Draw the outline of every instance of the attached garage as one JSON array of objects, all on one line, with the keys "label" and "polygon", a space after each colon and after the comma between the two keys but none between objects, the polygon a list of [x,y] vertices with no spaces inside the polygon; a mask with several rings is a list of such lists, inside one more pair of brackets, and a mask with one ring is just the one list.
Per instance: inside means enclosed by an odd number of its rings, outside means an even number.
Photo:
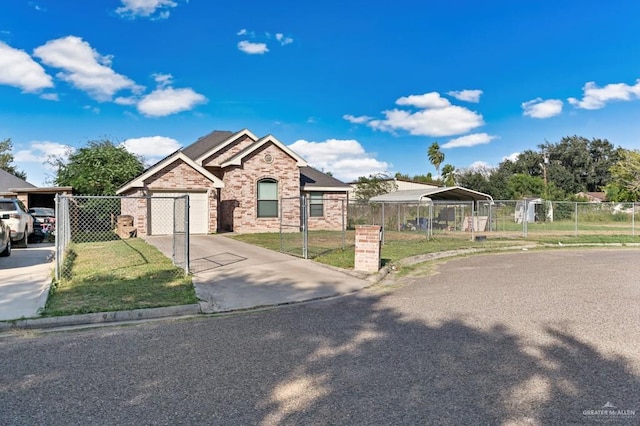
[{"label": "attached garage", "polygon": [[[207,192],[173,192],[155,191],[150,193],[151,198],[149,211],[150,217],[150,235],[163,235],[172,234],[174,225],[173,221],[175,197],[189,196],[189,222],[190,234],[208,234],[209,210]],[[178,211],[175,218],[182,217]]]}]

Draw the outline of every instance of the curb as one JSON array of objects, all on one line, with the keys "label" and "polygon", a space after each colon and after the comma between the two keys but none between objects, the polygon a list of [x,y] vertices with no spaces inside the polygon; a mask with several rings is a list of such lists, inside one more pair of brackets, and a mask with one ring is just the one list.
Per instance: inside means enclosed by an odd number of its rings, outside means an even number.
[{"label": "curb", "polygon": [[25,319],[0,322],[0,332],[18,329],[42,329],[81,325],[90,325],[142,320],[182,316],[196,315],[201,313],[201,308],[200,304],[192,304],[187,305],[142,309],[123,311],[102,312],[67,316]]}]

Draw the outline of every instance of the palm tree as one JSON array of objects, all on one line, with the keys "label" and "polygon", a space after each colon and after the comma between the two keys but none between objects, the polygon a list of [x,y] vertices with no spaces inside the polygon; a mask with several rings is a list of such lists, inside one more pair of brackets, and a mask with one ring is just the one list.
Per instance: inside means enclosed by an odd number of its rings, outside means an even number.
[{"label": "palm tree", "polygon": [[455,168],[453,165],[449,164],[445,164],[442,169],[442,178],[443,176],[445,186],[455,186]]},{"label": "palm tree", "polygon": [[440,179],[439,170],[440,166],[444,160],[445,156],[443,152],[441,151],[438,143],[434,142],[429,148],[427,152],[428,154],[428,158],[430,162],[436,169],[437,175],[437,179]]}]

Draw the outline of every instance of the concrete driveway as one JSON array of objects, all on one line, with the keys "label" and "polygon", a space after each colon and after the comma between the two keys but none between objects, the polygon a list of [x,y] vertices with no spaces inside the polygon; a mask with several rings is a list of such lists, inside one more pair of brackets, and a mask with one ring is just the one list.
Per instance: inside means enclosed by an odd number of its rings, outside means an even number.
[{"label": "concrete driveway", "polygon": [[26,249],[16,249],[12,250],[11,256],[6,258],[0,258],[0,320],[9,320],[36,317],[40,308],[44,307],[52,278],[54,246],[51,242],[31,245]]},{"label": "concrete driveway", "polygon": [[[219,312],[303,301],[349,293],[371,285],[368,281],[322,265],[312,261],[265,249],[220,235],[191,236],[190,247],[191,269],[194,274],[193,282],[198,296],[201,300],[206,301],[211,311]],[[170,257],[171,237],[162,237],[147,237],[147,241],[153,244]]]}]

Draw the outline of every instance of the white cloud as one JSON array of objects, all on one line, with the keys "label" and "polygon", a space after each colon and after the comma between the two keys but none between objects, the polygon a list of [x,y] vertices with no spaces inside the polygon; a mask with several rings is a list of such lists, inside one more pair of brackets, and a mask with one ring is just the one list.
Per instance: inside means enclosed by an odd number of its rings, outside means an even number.
[{"label": "white cloud", "polygon": [[277,33],[276,35],[275,33],[276,40],[281,43],[280,44],[284,46],[285,45],[293,43],[293,38],[284,36],[282,33]]},{"label": "white cloud", "polygon": [[635,99],[640,98],[640,78],[635,85],[631,86],[624,83],[609,84],[603,87],[599,87],[593,82],[587,82],[583,88],[583,97],[581,101],[575,98],[568,98],[569,103],[578,108],[592,110],[601,109],[608,103],[614,101],[629,101]]},{"label": "white cloud", "polygon": [[208,100],[206,97],[194,91],[190,88],[175,89],[171,87],[160,87],[142,98],[137,106],[138,111],[146,116],[156,117],[165,116],[193,109],[196,105],[204,103]]},{"label": "white cloud", "polygon": [[112,57],[101,55],[80,37],[68,36],[63,38],[48,41],[45,45],[39,47],[34,50],[34,55],[39,58],[47,65],[64,70],[56,75],[57,77],[70,83],[77,88],[86,92],[95,99],[99,101],[109,101],[116,92],[127,88],[137,93],[143,89],[127,77],[116,73],[110,66]]},{"label": "white cloud", "polygon": [[349,114],[345,114],[342,118],[354,124],[363,124],[371,120],[372,118],[373,117],[365,116],[354,116]]},{"label": "white cloud", "polygon": [[453,91],[447,92],[447,94],[457,99],[462,101],[474,103],[478,103],[483,92],[482,90],[463,90],[459,91]]},{"label": "white cloud", "polygon": [[563,106],[563,101],[555,99],[544,100],[540,98],[537,98],[520,104],[523,109],[523,115],[541,119],[548,118],[561,114]]},{"label": "white cloud", "polygon": [[407,130],[411,135],[437,136],[448,136],[465,133],[484,124],[483,118],[480,114],[459,106],[451,106],[443,108],[422,110],[414,113],[403,110],[396,109],[384,112],[386,119],[382,120],[373,120],[368,123],[369,126],[377,130],[386,131],[392,131],[396,129]]},{"label": "white cloud", "polygon": [[425,109],[430,108],[445,108],[451,105],[449,101],[441,96],[438,92],[432,92],[421,95],[411,95],[406,97],[402,97],[396,100],[396,105],[407,105]]},{"label": "white cloud", "polygon": [[58,94],[54,93],[44,93],[40,95],[40,97],[41,99],[53,101],[59,101],[59,97]]},{"label": "white cloud", "polygon": [[121,144],[130,152],[143,157],[151,164],[152,164],[174,152],[181,148],[181,144],[176,140],[172,138],[161,136],[151,136],[151,137],[129,138]]},{"label": "white cloud", "polygon": [[474,161],[469,167],[469,169],[474,170],[484,170],[494,168],[490,164],[484,161]]},{"label": "white cloud", "polygon": [[46,141],[36,142],[32,142],[27,150],[20,150],[15,153],[14,158],[15,162],[32,162],[45,163],[49,156],[66,158],[71,153],[75,150],[73,147],[54,142]]},{"label": "white cloud", "polygon": [[263,54],[270,51],[267,47],[266,43],[255,43],[245,40],[238,42],[238,49],[248,54]]},{"label": "white cloud", "polygon": [[246,29],[241,29],[241,30],[237,32],[238,37],[239,36],[246,35],[248,33]]},{"label": "white cloud", "polygon": [[489,135],[486,133],[477,133],[473,134],[467,135],[453,139],[442,145],[442,148],[451,148],[466,147],[470,147],[482,144],[488,144],[492,140],[497,137]]},{"label": "white cloud", "polygon": [[511,154],[502,158],[503,161],[508,160],[512,162],[518,161],[517,160],[520,154],[520,152],[515,152]]},{"label": "white cloud", "polygon": [[355,180],[360,176],[365,176],[376,173],[383,173],[389,170],[390,165],[388,163],[379,161],[374,158],[373,154],[367,153],[359,142],[355,140],[345,140],[329,139],[322,142],[311,142],[303,140],[299,140],[288,146],[294,151],[299,154],[307,160],[309,164],[318,169],[332,172],[335,178],[347,181],[351,181]]},{"label": "white cloud", "polygon": [[137,104],[138,100],[136,97],[118,97],[114,99],[114,103],[121,105],[123,105],[128,106]]},{"label": "white cloud", "polygon": [[134,19],[140,17],[155,19],[165,19],[169,17],[170,13],[169,9],[176,7],[177,3],[171,0],[121,0],[122,6],[116,9],[116,13],[123,17]]},{"label": "white cloud", "polygon": [[495,167],[488,163],[484,161],[476,161],[469,165],[466,169],[466,170],[477,173],[479,173],[488,178]]},{"label": "white cloud", "polygon": [[159,87],[166,87],[172,84],[173,80],[173,75],[169,74],[156,73],[152,75],[158,86]]},{"label": "white cloud", "polygon": [[42,66],[33,60],[26,52],[11,47],[0,40],[0,84],[8,85],[20,88],[25,92],[36,92],[43,89],[54,87],[53,82],[51,77],[45,71]]}]

